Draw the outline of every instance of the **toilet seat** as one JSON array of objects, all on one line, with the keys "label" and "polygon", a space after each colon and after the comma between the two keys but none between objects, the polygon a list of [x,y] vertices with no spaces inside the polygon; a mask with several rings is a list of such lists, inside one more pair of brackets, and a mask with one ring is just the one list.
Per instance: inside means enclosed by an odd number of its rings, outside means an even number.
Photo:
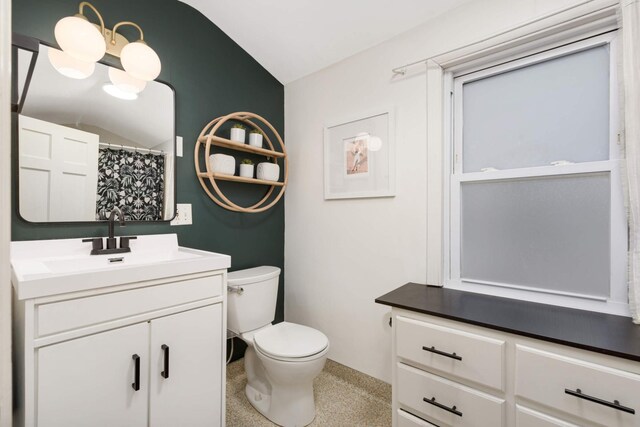
[{"label": "toilet seat", "polygon": [[258,331],[253,337],[254,345],[258,351],[267,357],[283,361],[300,361],[312,359],[325,351],[328,347],[329,342],[327,337],[321,332],[312,328],[305,326],[287,322],[283,322]]}]

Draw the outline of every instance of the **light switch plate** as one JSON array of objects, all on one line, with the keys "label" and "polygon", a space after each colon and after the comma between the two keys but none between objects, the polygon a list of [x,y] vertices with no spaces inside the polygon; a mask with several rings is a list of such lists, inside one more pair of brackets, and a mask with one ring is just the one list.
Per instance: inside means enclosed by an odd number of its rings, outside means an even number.
[{"label": "light switch plate", "polygon": [[177,204],[177,210],[175,218],[169,223],[172,225],[192,225],[192,204]]},{"label": "light switch plate", "polygon": [[183,157],[183,137],[181,136],[177,136],[176,139],[176,156],[179,157]]}]

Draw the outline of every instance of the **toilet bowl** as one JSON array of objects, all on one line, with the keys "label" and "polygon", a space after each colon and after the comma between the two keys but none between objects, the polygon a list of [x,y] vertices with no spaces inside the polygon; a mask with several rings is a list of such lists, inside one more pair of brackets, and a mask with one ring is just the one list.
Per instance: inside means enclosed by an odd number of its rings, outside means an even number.
[{"label": "toilet bowl", "polygon": [[322,332],[306,326],[288,322],[271,325],[275,314],[279,269],[275,267],[259,267],[233,272],[228,274],[228,328],[239,335],[247,345],[244,360],[247,382],[245,393],[252,406],[271,421],[279,425],[287,427],[305,426],[311,423],[315,416],[315,404],[313,392],[313,380],[323,369],[329,349],[329,340]]}]

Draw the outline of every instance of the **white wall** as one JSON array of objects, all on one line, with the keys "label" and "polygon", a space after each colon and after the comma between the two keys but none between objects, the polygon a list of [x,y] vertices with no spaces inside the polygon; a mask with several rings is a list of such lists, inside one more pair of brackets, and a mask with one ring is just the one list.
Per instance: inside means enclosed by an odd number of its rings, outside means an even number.
[{"label": "white wall", "polygon": [[[389,308],[374,303],[375,298],[409,281],[424,283],[426,279],[426,79],[424,67],[415,67],[403,78],[392,79],[392,68],[454,49],[563,8],[586,1],[580,0],[475,0],[392,40],[285,86],[285,132],[290,164],[290,178],[286,196],[285,267],[285,320],[313,326],[327,334],[331,343],[329,358],[390,383],[391,353],[390,329],[387,325]],[[396,115],[396,198],[325,201],[323,197],[323,127],[325,123],[394,104]]]},{"label": "white wall", "polygon": [[10,236],[11,205],[10,200],[11,189],[10,162],[11,132],[10,119],[10,71],[11,45],[11,0],[0,0],[0,427],[9,427],[12,422],[12,406],[11,357],[11,294],[9,250]]}]

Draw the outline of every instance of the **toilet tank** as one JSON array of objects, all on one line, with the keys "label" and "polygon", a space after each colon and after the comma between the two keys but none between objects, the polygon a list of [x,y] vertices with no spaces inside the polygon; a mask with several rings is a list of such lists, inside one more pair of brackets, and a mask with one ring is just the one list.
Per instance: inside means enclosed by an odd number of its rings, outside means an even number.
[{"label": "toilet tank", "polygon": [[269,324],[274,320],[276,307],[280,268],[269,266],[262,266],[228,273],[227,279],[228,283],[227,298],[227,329],[239,334],[260,328]]}]

